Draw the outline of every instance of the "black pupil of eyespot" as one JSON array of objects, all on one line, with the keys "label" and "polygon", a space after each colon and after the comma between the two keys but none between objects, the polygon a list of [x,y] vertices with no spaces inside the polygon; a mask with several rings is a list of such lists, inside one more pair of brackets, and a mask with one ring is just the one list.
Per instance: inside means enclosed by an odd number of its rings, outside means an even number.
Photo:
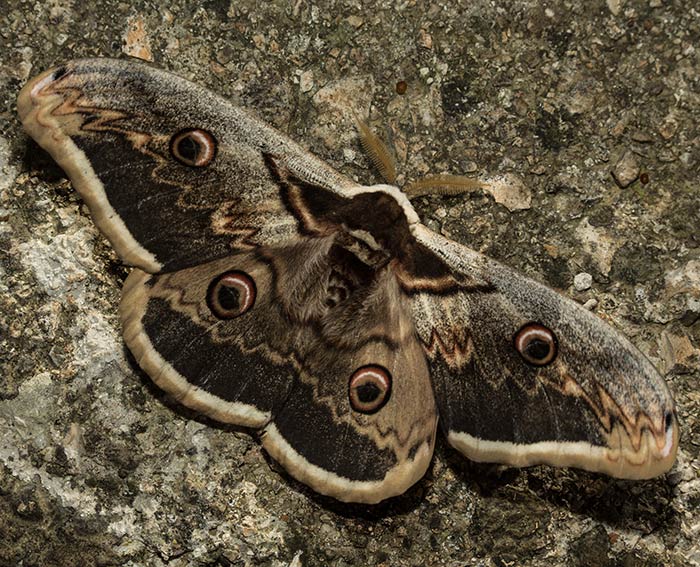
[{"label": "black pupil of eyespot", "polygon": [[357,395],[359,400],[363,403],[370,403],[376,400],[380,396],[381,392],[377,385],[371,382],[367,382],[357,387]]},{"label": "black pupil of eyespot", "polygon": [[545,359],[549,355],[550,351],[550,345],[547,341],[540,339],[534,339],[529,342],[525,348],[527,355],[533,359],[538,360]]},{"label": "black pupil of eyespot", "polygon": [[240,291],[235,287],[225,285],[221,285],[218,292],[217,297],[219,304],[224,310],[231,311],[237,311],[240,307]]},{"label": "black pupil of eyespot", "polygon": [[195,141],[191,135],[185,135],[178,143],[178,151],[180,156],[184,159],[190,161],[195,161],[198,155],[199,151],[199,144]]},{"label": "black pupil of eyespot", "polygon": [[53,74],[53,79],[54,81],[59,79],[66,74],[67,70],[65,67],[61,67],[57,69],[56,69]]},{"label": "black pupil of eyespot", "polygon": [[671,412],[667,412],[665,418],[665,429],[667,430],[671,427],[673,420],[673,416]]}]

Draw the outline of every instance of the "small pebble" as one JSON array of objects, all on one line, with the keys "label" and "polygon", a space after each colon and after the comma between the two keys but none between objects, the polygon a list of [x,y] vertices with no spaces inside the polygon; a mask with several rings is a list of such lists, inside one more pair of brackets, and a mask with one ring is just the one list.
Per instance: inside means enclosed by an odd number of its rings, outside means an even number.
[{"label": "small pebble", "polygon": [[226,45],[220,50],[216,54],[216,59],[221,65],[225,65],[232,61],[235,56],[235,52],[230,46]]},{"label": "small pebble", "polygon": [[575,290],[580,292],[585,291],[591,288],[593,282],[593,278],[591,274],[584,272],[577,274],[574,278],[574,286]]},{"label": "small pebble", "polygon": [[615,16],[619,15],[620,12],[624,4],[624,0],[607,0],[606,4],[611,13]]},{"label": "small pebble", "polygon": [[503,174],[489,179],[484,185],[484,190],[492,195],[497,203],[502,204],[510,211],[530,209],[532,198],[532,192],[530,188],[525,185],[520,177],[514,174]]},{"label": "small pebble", "polygon": [[636,142],[643,143],[651,143],[653,140],[652,136],[648,132],[641,130],[634,130],[630,135],[631,139]]},{"label": "small pebble", "polygon": [[647,296],[646,292],[643,288],[639,287],[637,288],[636,288],[634,292],[635,300],[640,303],[646,302]]},{"label": "small pebble", "polygon": [[351,15],[347,18],[347,22],[353,27],[358,28],[362,26],[364,22],[363,18],[360,17],[356,15]]},{"label": "small pebble", "polygon": [[425,30],[421,29],[419,32],[420,37],[419,41],[419,45],[427,49],[432,49],[433,45],[433,40],[431,35]]},{"label": "small pebble", "polygon": [[470,174],[475,173],[478,169],[478,165],[473,161],[467,161],[461,169],[462,173]]},{"label": "small pebble", "polygon": [[300,90],[305,93],[311,91],[314,85],[314,78],[312,70],[307,70],[302,73],[299,79]]},{"label": "small pebble", "polygon": [[640,166],[634,153],[627,149],[615,165],[612,171],[613,176],[618,185],[622,188],[626,188],[637,179],[640,173]]},{"label": "small pebble", "polygon": [[584,309],[591,311],[595,309],[597,307],[598,301],[597,299],[593,298],[592,298],[588,300],[583,304]]},{"label": "small pebble", "polygon": [[659,132],[662,137],[666,140],[671,139],[676,133],[678,129],[678,123],[675,119],[671,118],[667,118],[659,128]]}]

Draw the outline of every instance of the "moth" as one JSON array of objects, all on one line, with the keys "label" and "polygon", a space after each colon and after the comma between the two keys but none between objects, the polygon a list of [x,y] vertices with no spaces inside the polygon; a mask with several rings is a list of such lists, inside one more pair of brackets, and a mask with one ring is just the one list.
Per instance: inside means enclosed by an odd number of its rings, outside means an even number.
[{"label": "moth", "polygon": [[125,343],[154,382],[181,403],[219,421],[260,430],[263,446],[292,476],[321,493],[343,501],[374,503],[402,493],[422,477],[431,461],[438,422],[451,445],[470,459],[522,467],[535,464],[577,467],[622,478],[643,479],[662,474],[672,466],[677,451],[679,432],[672,396],[655,368],[629,341],[575,302],[424,226],[404,193],[392,185],[360,186],[239,107],[186,80],[139,62],[105,59],[74,60],[36,76],[21,90],[17,107],[26,131],[55,158],[85,201],[97,226],[132,270],[125,283],[119,310]]}]

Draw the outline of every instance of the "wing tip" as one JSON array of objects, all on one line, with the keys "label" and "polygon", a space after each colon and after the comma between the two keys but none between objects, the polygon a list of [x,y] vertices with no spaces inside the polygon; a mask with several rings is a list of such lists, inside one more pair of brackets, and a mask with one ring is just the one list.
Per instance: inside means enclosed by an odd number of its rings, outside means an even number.
[{"label": "wing tip", "polygon": [[66,103],[66,97],[52,89],[53,83],[64,79],[71,74],[71,66],[77,62],[72,61],[65,64],[50,68],[32,79],[21,89],[17,101],[18,113],[25,130],[63,169],[80,195],[88,206],[95,223],[125,262],[151,273],[158,272],[162,267],[162,263],[136,240],[110,204],[104,188],[86,155],[61,127],[59,119],[52,113],[56,108]]}]

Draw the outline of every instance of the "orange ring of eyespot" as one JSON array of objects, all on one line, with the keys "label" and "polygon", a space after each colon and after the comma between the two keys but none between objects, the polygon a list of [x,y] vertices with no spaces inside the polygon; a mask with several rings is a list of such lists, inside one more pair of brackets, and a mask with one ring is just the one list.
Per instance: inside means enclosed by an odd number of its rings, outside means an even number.
[{"label": "orange ring of eyespot", "polygon": [[[191,167],[203,167],[208,165],[214,160],[217,150],[217,144],[216,140],[212,134],[206,130],[194,128],[190,128],[179,131],[171,138],[170,147],[170,151],[172,155],[176,160],[184,165]],[[192,143],[196,153],[193,157],[185,154],[181,145],[184,142]]]},{"label": "orange ring of eyespot", "polygon": [[[545,366],[551,363],[556,357],[558,350],[558,345],[556,337],[552,331],[546,327],[538,323],[528,323],[522,327],[514,336],[514,345],[516,350],[526,363],[535,366]],[[547,346],[548,350],[544,356],[536,356],[540,353],[534,352],[543,345]]]},{"label": "orange ring of eyespot", "polygon": [[[354,372],[349,381],[349,393],[350,405],[355,411],[366,414],[373,414],[380,410],[389,400],[391,393],[392,379],[390,373],[384,367],[377,365],[367,365],[359,368]],[[373,399],[367,400],[363,400],[363,395],[372,394],[372,388],[376,389],[376,395]]]},{"label": "orange ring of eyespot", "polygon": [[[222,274],[213,280],[209,286],[207,293],[207,305],[214,316],[220,319],[232,319],[241,316],[252,308],[256,299],[256,288],[254,280],[247,274],[241,271],[230,271]],[[235,290],[238,295],[237,305],[235,309],[227,307],[222,303],[220,295],[222,288],[227,288]]]}]

